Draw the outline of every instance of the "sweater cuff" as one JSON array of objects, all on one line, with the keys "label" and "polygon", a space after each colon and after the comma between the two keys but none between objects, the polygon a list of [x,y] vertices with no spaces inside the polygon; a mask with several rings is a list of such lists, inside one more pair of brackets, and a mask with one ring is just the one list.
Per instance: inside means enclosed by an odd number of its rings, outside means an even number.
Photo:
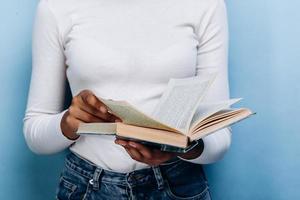
[{"label": "sweater cuff", "polygon": [[193,159],[186,159],[179,156],[177,157],[180,158],[182,160],[193,163],[197,164],[201,164],[205,162],[203,161],[206,161],[206,157],[207,153],[206,154],[207,148],[205,148],[206,144],[205,146],[205,141],[204,139],[206,138],[203,138],[203,143],[204,145],[202,153],[197,157]]},{"label": "sweater cuff", "polygon": [[182,160],[193,163],[200,164],[202,163],[200,162],[204,159],[202,158],[205,153],[205,148],[206,150],[205,146],[205,142],[204,138],[202,139],[203,143],[203,150],[201,154],[197,157],[193,159],[186,159],[179,156],[176,156]]},{"label": "sweater cuff", "polygon": [[227,127],[217,131],[214,133],[203,138],[203,143],[204,145],[202,153],[196,158],[192,159],[185,159],[178,156],[181,159],[185,161],[197,164],[208,164],[216,161],[221,159],[221,158],[225,153],[229,147],[230,143],[230,139],[228,135],[232,136],[231,135],[231,127]]}]

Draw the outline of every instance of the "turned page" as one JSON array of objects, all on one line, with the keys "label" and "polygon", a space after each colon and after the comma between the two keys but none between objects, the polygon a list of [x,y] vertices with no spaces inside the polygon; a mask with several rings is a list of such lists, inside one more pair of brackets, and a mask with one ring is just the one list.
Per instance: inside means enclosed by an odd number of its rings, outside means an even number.
[{"label": "turned page", "polygon": [[126,124],[139,126],[159,129],[171,131],[175,132],[179,132],[179,131],[173,128],[154,119],[150,116],[147,115],[141,111],[136,108],[132,105],[125,101],[117,101],[105,99],[99,97],[102,102],[108,107],[109,111],[118,116],[121,120],[122,118],[122,122]]},{"label": "turned page", "polygon": [[[122,119],[122,122],[126,124],[144,127],[146,127],[165,130],[179,133],[181,132],[177,130],[154,119],[139,110],[127,102],[125,101],[117,101],[105,99],[98,97],[108,108],[110,112]],[[97,122],[95,123],[80,123],[79,129],[78,129],[77,133],[104,134],[115,134],[117,127],[117,123]]]},{"label": "turned page", "polygon": [[204,96],[213,80],[215,79],[216,73],[212,73],[207,79],[203,79],[196,76],[187,78],[179,79],[170,79],[168,85],[159,102],[155,108],[151,116],[156,119],[168,125],[177,129],[186,134],[187,134],[189,127],[190,123],[197,108],[201,100]]},{"label": "turned page", "polygon": [[221,101],[209,103],[201,103],[198,108],[197,108],[195,113],[190,124],[191,124],[189,128],[191,133],[193,130],[199,123],[205,119],[221,110],[229,108],[232,105],[236,103],[242,99],[240,98],[235,98],[237,99],[232,99]]}]

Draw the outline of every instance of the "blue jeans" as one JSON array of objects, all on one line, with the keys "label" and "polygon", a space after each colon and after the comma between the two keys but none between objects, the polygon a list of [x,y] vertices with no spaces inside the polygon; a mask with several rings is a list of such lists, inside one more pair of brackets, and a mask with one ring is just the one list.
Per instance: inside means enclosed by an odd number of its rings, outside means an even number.
[{"label": "blue jeans", "polygon": [[121,200],[126,199],[139,200],[150,199],[157,200],[161,199],[172,200],[209,200],[211,199],[207,181],[201,165],[190,163],[177,158],[161,165],[149,168],[137,170],[127,173],[120,173],[102,169],[96,166],[92,163],[71,152],[67,156],[65,162],[65,166],[61,174],[59,184],[56,193],[56,200],[100,200],[104,199]]}]

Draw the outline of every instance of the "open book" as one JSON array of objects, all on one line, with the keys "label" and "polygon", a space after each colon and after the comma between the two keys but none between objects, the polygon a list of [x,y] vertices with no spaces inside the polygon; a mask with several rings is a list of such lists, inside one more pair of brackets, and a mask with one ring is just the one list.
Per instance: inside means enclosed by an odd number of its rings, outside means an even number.
[{"label": "open book", "polygon": [[216,131],[248,117],[253,114],[250,109],[244,108],[234,109],[229,107],[241,99],[233,99],[217,102],[205,103],[201,103],[217,74],[214,73],[209,75],[206,80],[200,79],[198,76],[180,79],[170,79],[169,83],[158,104],[155,108],[151,116],[144,113],[126,101],[117,101],[99,98],[107,107],[110,112],[120,118],[123,122],[109,123],[81,123],[76,133],[81,135],[88,134],[112,134],[124,139],[138,141],[144,144],[151,145],[159,148],[163,151],[186,152],[191,149],[196,145],[198,140]]}]

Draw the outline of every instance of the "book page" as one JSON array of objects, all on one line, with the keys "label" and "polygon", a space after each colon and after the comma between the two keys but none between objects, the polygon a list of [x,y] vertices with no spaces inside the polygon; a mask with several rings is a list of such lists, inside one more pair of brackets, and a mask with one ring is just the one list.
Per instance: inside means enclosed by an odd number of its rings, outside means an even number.
[{"label": "book page", "polygon": [[195,131],[197,131],[205,128],[218,123],[229,118],[233,117],[237,115],[241,112],[239,109],[226,109],[218,112],[210,117],[207,118],[197,125]]},{"label": "book page", "polygon": [[255,114],[250,110],[246,108],[238,108],[240,109],[236,109],[236,114],[226,117],[228,118],[220,119],[211,124],[206,126],[206,127],[201,128],[193,134],[190,136],[189,136],[191,141],[196,140],[197,140],[206,136],[213,133],[214,132],[221,129],[232,125]]},{"label": "book page", "polygon": [[212,103],[201,103],[197,109],[192,119],[190,127],[190,132],[193,132],[193,130],[201,121],[210,116],[216,113],[221,110],[228,108],[232,105],[236,103],[242,99],[240,98],[235,98],[237,99],[233,99],[222,101],[220,101]]},{"label": "book page", "polygon": [[79,135],[90,134],[103,134],[108,135],[117,133],[116,132],[116,123],[80,123],[77,131],[75,132]]},{"label": "book page", "polygon": [[122,120],[123,123],[142,127],[146,127],[165,130],[176,132],[180,133],[181,132],[172,127],[158,121],[147,115],[130,104],[128,102],[124,101],[119,101],[109,100],[101,98],[99,98],[108,108],[109,112],[111,112]]},{"label": "book page", "polygon": [[203,98],[213,80],[215,79],[216,73],[212,73],[207,79],[200,78],[196,76],[182,79],[170,79],[169,83],[166,90],[163,94],[158,104],[154,110],[152,116],[162,122],[177,129],[182,131],[183,133],[187,134],[192,118],[200,102]]}]

